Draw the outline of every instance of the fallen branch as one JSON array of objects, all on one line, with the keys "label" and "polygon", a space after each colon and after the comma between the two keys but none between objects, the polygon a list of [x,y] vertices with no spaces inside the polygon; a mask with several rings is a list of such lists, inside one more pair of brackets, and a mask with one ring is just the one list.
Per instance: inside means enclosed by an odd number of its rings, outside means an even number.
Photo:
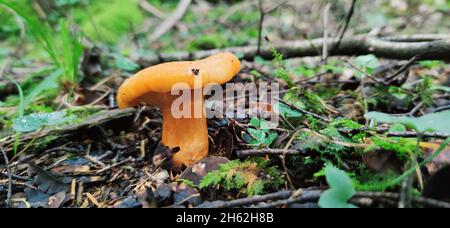
[{"label": "fallen branch", "polygon": [[[126,109],[124,110],[120,110],[102,111],[88,118],[80,123],[64,126],[57,128],[46,128],[40,131],[24,134],[23,133],[19,139],[19,145],[25,145],[34,140],[34,145],[39,145],[42,143],[49,143],[49,138],[60,139],[65,138],[73,135],[77,133],[81,129],[89,129],[93,127],[101,125],[110,121],[133,116],[137,110],[133,109]],[[5,150],[8,155],[12,152],[15,141],[15,135],[11,135],[0,140],[0,144]]]},{"label": "fallen branch", "polygon": [[150,35],[148,40],[151,43],[157,40],[163,35],[168,32],[171,28],[175,26],[178,21],[183,17],[192,1],[190,0],[181,0],[173,14],[167,17],[167,18],[161,25],[156,28],[154,32]]},{"label": "fallen branch", "polygon": [[[350,56],[368,54],[373,54],[379,57],[395,59],[401,59],[408,60],[419,54],[422,60],[437,60],[450,59],[450,36],[436,35],[421,35],[427,38],[437,38],[430,40],[417,42],[419,35],[409,37],[411,41],[405,37],[389,38],[391,37],[380,38],[371,36],[362,35],[342,39],[339,47],[330,51],[329,55],[339,56],[346,55]],[[158,56],[150,56],[139,60],[140,64],[151,65],[163,62],[172,61],[182,61],[200,59],[205,58],[213,54],[224,51],[227,51],[242,55],[242,59],[252,61],[257,54],[257,46],[248,46],[244,47],[235,47],[224,49],[218,49],[201,51],[193,53],[187,52],[180,52],[168,54],[162,54]],[[272,46],[285,56],[285,58],[290,58],[310,56],[318,56],[316,49],[323,49],[323,38],[306,41],[308,40],[295,41],[284,41]],[[261,47],[260,56],[265,59],[273,59],[272,47]],[[329,39],[327,43],[330,46],[335,46],[337,41]],[[401,39],[400,43],[395,39]]]},{"label": "fallen branch", "polygon": [[[313,191],[309,190],[299,190],[296,197],[294,194],[287,199],[283,199],[268,203],[262,203],[254,207],[261,208],[272,208],[276,207],[287,206],[296,203],[317,202],[324,191],[317,190]],[[366,198],[373,199],[379,201],[383,201],[384,199],[388,199],[398,201],[400,197],[398,193],[384,192],[356,192],[352,199],[357,199]],[[433,199],[421,197],[413,197],[412,200],[414,203],[419,204],[425,206],[439,208],[450,208],[450,203],[440,201]]]},{"label": "fallen branch", "polygon": [[267,201],[289,198],[292,194],[292,191],[279,191],[281,192],[272,193],[264,195],[245,198],[229,201],[220,201],[206,202],[198,206],[198,208],[230,208],[254,204]]},{"label": "fallen branch", "polygon": [[[198,206],[200,208],[228,208],[248,206],[252,206],[258,208],[270,208],[286,206],[296,203],[300,203],[317,202],[325,191],[323,190],[311,190],[299,189],[295,191],[283,191],[257,196],[256,196],[229,201],[221,201],[221,200],[210,202],[206,202]],[[365,199],[371,199],[382,202],[389,200],[398,201],[400,197],[398,193],[386,192],[358,192],[353,196],[352,200]],[[423,197],[413,197],[412,202],[420,205],[439,208],[450,208],[450,203]]]}]

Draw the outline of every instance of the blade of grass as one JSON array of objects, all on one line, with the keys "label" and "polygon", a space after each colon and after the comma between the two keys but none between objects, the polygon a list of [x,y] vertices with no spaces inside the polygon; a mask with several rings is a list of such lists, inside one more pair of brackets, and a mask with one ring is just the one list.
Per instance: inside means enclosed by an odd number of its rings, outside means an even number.
[{"label": "blade of grass", "polygon": [[25,110],[24,97],[23,91],[21,87],[17,81],[16,81],[12,78],[8,76],[6,77],[13,83],[14,83],[18,90],[19,94],[19,100],[20,102],[18,108],[18,116],[23,118]]},{"label": "blade of grass", "polygon": [[56,88],[57,88],[58,84],[58,79],[62,74],[63,73],[62,69],[56,69],[54,72],[47,77],[40,83],[30,92],[25,96],[23,103],[24,108],[28,107],[36,98],[38,96],[44,91],[49,89]]},{"label": "blade of grass", "polygon": [[390,182],[390,186],[393,186],[398,184],[402,182],[404,178],[408,177],[410,175],[415,172],[416,172],[416,169],[429,163],[430,162],[440,154],[447,146],[450,142],[450,137],[446,139],[441,145],[433,154],[429,156],[423,161],[417,165],[412,167],[401,175]]},{"label": "blade of grass", "polygon": [[[18,116],[23,118],[25,110],[24,99],[23,91],[19,83],[12,78],[8,76],[7,78],[13,83],[15,84],[19,92],[19,97],[20,101],[18,109]],[[17,154],[18,149],[20,140],[20,132],[16,132],[15,137],[15,141],[13,146],[14,156]]]}]

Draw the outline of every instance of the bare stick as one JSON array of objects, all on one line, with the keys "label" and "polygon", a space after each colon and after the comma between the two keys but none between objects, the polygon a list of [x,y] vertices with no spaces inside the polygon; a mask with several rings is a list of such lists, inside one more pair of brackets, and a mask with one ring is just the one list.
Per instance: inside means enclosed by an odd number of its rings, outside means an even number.
[{"label": "bare stick", "polygon": [[331,5],[331,3],[327,3],[324,10],[323,22],[324,30],[323,36],[322,55],[322,60],[324,64],[326,64],[328,56],[328,32],[329,16]]},{"label": "bare stick", "polygon": [[178,21],[182,19],[192,1],[190,0],[181,0],[173,14],[167,17],[167,18],[161,25],[156,28],[154,32],[150,35],[149,40],[150,44],[151,43],[155,41],[170,30],[171,28],[175,26]]}]

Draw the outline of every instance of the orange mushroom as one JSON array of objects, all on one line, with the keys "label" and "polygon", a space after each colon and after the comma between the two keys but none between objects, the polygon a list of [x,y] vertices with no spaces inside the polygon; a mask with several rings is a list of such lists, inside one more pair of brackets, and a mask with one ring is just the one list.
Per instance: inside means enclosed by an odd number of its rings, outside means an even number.
[{"label": "orange mushroom", "polygon": [[[159,107],[163,116],[162,143],[171,148],[179,147],[180,151],[173,156],[173,164],[177,167],[181,167],[182,163],[187,166],[200,160],[207,156],[209,147],[207,123],[204,110],[204,101],[203,88],[211,83],[218,84],[223,84],[231,80],[240,70],[240,60],[230,53],[220,53],[201,60],[195,61],[172,62],[161,64],[144,69],[125,81],[119,88],[117,97],[119,108],[123,109],[145,103],[146,105]],[[191,116],[187,117],[176,118],[172,112],[172,103],[180,96],[172,95],[171,92],[178,83],[184,83],[191,93],[191,98],[190,102],[191,108]],[[194,116],[195,106],[201,106],[201,116]],[[194,96],[200,90],[201,96]]]}]

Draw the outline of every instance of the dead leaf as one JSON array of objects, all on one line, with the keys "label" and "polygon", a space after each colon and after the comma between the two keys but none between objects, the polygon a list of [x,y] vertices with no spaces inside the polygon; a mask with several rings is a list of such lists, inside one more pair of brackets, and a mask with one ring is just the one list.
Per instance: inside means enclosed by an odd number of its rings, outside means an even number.
[{"label": "dead leaf", "polygon": [[69,189],[69,184],[66,184],[50,174],[46,171],[35,165],[30,163],[28,171],[31,177],[32,174],[36,174],[33,183],[41,191],[50,195],[53,195],[60,192],[67,192]]},{"label": "dead leaf", "polygon": [[[429,163],[426,166],[428,170],[428,172],[432,175],[438,171],[439,170],[449,165],[450,165],[450,147],[446,147],[442,152]],[[425,156],[429,156],[435,152],[441,145],[440,143],[422,142],[421,141],[420,145],[422,149],[424,149]]]},{"label": "dead leaf", "polygon": [[50,197],[48,201],[48,207],[51,208],[60,208],[66,201],[67,203],[67,196],[65,192],[60,192]]}]

